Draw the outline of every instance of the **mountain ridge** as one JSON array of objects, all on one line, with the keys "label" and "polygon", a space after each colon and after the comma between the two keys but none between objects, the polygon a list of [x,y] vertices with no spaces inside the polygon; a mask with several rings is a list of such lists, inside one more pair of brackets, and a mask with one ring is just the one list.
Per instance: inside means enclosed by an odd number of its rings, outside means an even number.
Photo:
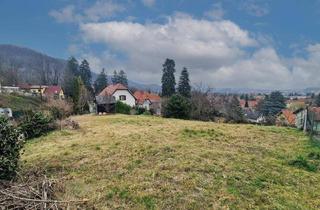
[{"label": "mountain ridge", "polygon": [[[53,84],[61,84],[62,80],[62,76],[67,63],[67,59],[57,58],[53,57],[29,48],[28,47],[12,45],[13,44],[0,44],[0,81],[8,85],[15,85],[21,83],[39,84],[39,82],[50,85]],[[152,84],[144,84],[130,80],[128,80],[129,86],[133,88],[145,90],[150,90],[156,92],[160,92],[160,86]],[[98,74],[92,70],[92,76],[94,80]]]}]

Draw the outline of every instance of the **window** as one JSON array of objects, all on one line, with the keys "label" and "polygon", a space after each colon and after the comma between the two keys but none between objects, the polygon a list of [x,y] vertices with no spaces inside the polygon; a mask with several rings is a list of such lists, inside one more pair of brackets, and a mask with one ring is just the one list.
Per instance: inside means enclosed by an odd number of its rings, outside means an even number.
[{"label": "window", "polygon": [[124,95],[120,95],[119,98],[120,101],[125,101],[126,100],[126,96]]}]

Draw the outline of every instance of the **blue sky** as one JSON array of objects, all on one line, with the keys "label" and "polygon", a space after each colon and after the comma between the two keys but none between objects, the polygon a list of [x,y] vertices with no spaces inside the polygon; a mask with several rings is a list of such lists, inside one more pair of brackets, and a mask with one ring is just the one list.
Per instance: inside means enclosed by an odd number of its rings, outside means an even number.
[{"label": "blue sky", "polygon": [[251,0],[227,0],[215,1],[203,0],[199,1],[193,0],[78,0],[0,0],[0,43],[19,45],[34,49],[55,57],[66,58],[73,55],[80,59],[87,58],[93,70],[97,72],[104,67],[111,73],[114,69],[124,69],[133,80],[148,83],[159,83],[161,72],[161,65],[167,56],[176,60],[178,74],[183,65],[190,69],[191,80],[194,84],[202,82],[213,87],[238,87],[285,88],[315,86],[320,86],[320,80],[315,77],[319,75],[320,63],[320,0],[314,0],[275,0],[271,1]]}]

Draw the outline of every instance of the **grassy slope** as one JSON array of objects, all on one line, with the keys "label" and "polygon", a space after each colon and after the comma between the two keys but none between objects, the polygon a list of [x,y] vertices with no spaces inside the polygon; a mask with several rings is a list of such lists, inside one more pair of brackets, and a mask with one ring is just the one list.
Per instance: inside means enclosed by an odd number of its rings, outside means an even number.
[{"label": "grassy slope", "polygon": [[8,107],[12,109],[13,111],[17,111],[30,110],[39,109],[41,103],[40,98],[23,96],[18,95],[6,94],[0,94],[0,107]]},{"label": "grassy slope", "polygon": [[152,209],[214,209],[226,207],[233,209],[245,208],[292,209],[315,209],[320,207],[320,172],[311,172],[288,165],[288,161],[296,158],[298,154],[306,156],[310,151],[320,152],[320,150],[311,146],[307,138],[300,132],[293,129],[247,125],[237,125],[221,124],[158,118],[143,116],[91,116],[87,115],[74,118],[81,124],[81,130],[56,132],[28,143],[23,158],[26,162],[23,170],[45,169],[48,175],[57,178],[65,178],[66,192],[60,196],[64,199],[87,198],[99,209],[117,208]]}]

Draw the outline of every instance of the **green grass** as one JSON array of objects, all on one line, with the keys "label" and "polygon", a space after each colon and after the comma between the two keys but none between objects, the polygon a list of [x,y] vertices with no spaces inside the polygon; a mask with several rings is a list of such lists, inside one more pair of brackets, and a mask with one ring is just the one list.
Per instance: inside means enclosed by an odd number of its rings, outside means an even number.
[{"label": "green grass", "polygon": [[23,96],[11,94],[0,94],[0,107],[7,107],[11,108],[14,112],[20,111],[31,110],[35,110],[40,108],[41,102],[40,98],[36,97],[27,96]]},{"label": "green grass", "polygon": [[51,133],[47,136],[32,140],[27,143],[22,159],[23,164],[22,173],[38,170],[44,171],[47,176],[63,180],[66,189],[58,195],[64,200],[88,198],[97,209],[281,209],[319,209],[320,205],[320,148],[301,132],[291,128],[265,127],[251,125],[223,124],[158,118],[150,116],[127,116],[123,115],[101,116],[92,116],[87,115],[74,117],[80,124],[81,129],[76,131],[58,131]]}]

